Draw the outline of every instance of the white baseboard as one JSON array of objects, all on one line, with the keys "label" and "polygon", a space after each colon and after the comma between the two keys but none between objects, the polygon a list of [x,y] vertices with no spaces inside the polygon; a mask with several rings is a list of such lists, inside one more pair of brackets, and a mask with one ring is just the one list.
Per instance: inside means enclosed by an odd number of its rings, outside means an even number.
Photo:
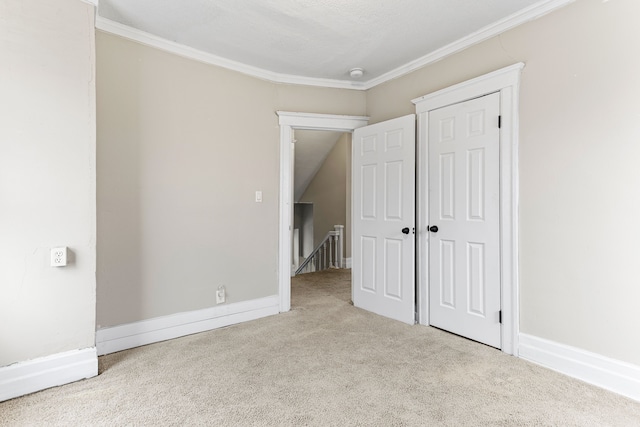
[{"label": "white baseboard", "polygon": [[136,347],[214,329],[261,318],[279,313],[279,298],[277,295],[243,302],[215,306],[211,308],[175,314],[127,324],[99,329],[96,334],[96,344],[98,356]]},{"label": "white baseboard", "polygon": [[343,261],[344,268],[349,269],[352,267],[352,258],[344,258]]},{"label": "white baseboard", "polygon": [[6,400],[42,390],[96,376],[98,372],[98,361],[95,347],[91,348],[69,351],[18,363],[0,368],[0,401]]},{"label": "white baseboard", "polygon": [[636,400],[640,402],[640,366],[631,364],[573,347],[525,334],[519,334],[519,356],[524,359],[564,374]]}]

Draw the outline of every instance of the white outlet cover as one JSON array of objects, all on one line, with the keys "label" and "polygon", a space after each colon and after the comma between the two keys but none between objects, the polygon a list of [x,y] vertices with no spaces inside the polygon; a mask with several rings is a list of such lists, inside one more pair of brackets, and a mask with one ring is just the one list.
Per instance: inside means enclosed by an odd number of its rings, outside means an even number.
[{"label": "white outlet cover", "polygon": [[67,247],[57,247],[51,249],[51,267],[61,267],[67,265]]},{"label": "white outlet cover", "polygon": [[225,290],[224,286],[221,286],[217,289],[216,294],[216,304],[220,304],[225,302],[226,299]]}]

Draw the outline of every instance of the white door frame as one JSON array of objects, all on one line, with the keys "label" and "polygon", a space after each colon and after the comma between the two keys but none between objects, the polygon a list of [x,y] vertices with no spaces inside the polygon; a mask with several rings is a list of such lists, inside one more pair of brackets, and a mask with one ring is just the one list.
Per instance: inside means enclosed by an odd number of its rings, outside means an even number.
[{"label": "white door frame", "polygon": [[291,255],[292,251],[291,244],[291,223],[293,176],[290,145],[293,140],[293,130],[322,130],[352,133],[356,129],[367,125],[370,117],[360,116],[349,116],[277,111],[279,117],[280,133],[280,178],[279,201],[279,243],[278,266],[279,300],[279,312],[286,312],[290,310],[291,302]]},{"label": "white door frame", "polygon": [[520,76],[524,63],[518,63],[513,65],[473,79],[412,100],[415,105],[418,117],[417,136],[417,203],[418,209],[417,222],[418,240],[416,249],[417,255],[417,285],[418,319],[420,324],[429,325],[428,282],[428,201],[429,194],[428,171],[428,141],[429,111],[496,92],[500,92],[500,111],[501,119],[500,142],[500,251],[502,330],[501,351],[518,357],[519,312],[518,295],[518,136],[518,108]]}]

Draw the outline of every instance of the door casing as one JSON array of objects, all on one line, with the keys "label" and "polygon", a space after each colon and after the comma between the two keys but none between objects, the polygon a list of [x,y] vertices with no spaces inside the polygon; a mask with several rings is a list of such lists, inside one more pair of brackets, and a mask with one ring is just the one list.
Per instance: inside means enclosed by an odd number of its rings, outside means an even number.
[{"label": "door casing", "polygon": [[279,302],[279,312],[286,312],[290,310],[291,302],[291,268],[290,255],[292,251],[291,234],[293,202],[292,198],[293,190],[293,177],[291,151],[290,144],[292,143],[294,130],[321,130],[353,133],[356,128],[368,125],[369,117],[363,116],[349,116],[277,111],[280,128],[280,158],[279,223],[278,270]]},{"label": "door casing", "polygon": [[[500,92],[500,112],[501,118],[500,141],[500,236],[502,335],[501,351],[518,357],[519,314],[518,249],[518,139],[519,127],[518,112],[520,75],[525,63],[518,63],[412,100],[416,107],[417,121],[417,186],[416,190],[417,204],[416,228],[417,240],[416,251],[417,283],[416,290],[418,323],[429,326],[428,297],[428,204],[428,111],[496,92]],[[289,146],[294,129],[339,131],[352,133],[354,129],[367,125],[370,117],[360,116],[345,116],[278,111],[280,130],[280,196],[278,273],[280,312],[290,311],[290,267],[291,241],[290,237],[292,172]]]},{"label": "door casing", "polygon": [[500,140],[500,252],[502,335],[501,350],[506,353],[517,356],[518,352],[519,317],[518,294],[518,102],[520,75],[525,63],[519,63],[412,100],[415,105],[418,117],[417,136],[417,204],[418,208],[417,221],[417,301],[418,323],[429,326],[428,281],[428,234],[427,227],[429,223],[428,141],[429,111],[496,92],[500,92],[500,113],[501,119]]}]

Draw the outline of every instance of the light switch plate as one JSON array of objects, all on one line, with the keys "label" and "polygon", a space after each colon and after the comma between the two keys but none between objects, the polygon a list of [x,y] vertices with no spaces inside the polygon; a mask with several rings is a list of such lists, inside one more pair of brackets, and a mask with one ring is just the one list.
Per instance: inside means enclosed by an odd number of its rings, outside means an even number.
[{"label": "light switch plate", "polygon": [[262,191],[259,190],[255,192],[255,200],[257,203],[261,203],[263,200],[263,196]]}]

